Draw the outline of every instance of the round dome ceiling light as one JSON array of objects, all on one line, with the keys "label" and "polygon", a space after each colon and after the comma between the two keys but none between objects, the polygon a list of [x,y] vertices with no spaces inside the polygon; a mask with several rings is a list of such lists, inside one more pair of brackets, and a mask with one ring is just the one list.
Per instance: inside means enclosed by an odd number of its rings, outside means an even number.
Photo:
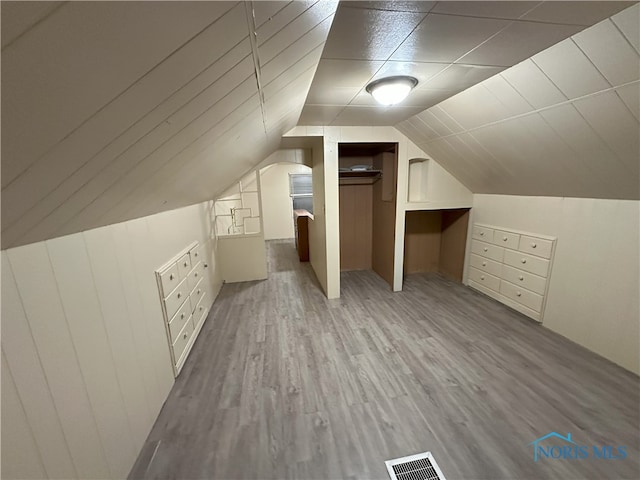
[{"label": "round dome ceiling light", "polygon": [[413,88],[417,85],[418,81],[416,78],[409,76],[393,76],[376,80],[370,83],[366,87],[366,91],[372,95],[377,102],[383,105],[394,105],[404,100]]}]

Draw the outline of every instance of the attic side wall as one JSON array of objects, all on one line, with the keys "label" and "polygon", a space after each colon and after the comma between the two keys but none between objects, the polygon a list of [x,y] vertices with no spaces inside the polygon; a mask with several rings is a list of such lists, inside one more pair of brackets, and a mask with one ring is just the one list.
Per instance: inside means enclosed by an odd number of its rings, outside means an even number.
[{"label": "attic side wall", "polygon": [[543,325],[635,373],[640,375],[640,362],[638,344],[640,333],[638,293],[640,289],[639,270],[640,230],[640,202],[636,201],[500,195],[474,195],[473,222],[554,236],[558,238]]},{"label": "attic side wall", "polygon": [[199,242],[209,264],[210,298],[215,298],[221,286],[215,255],[216,244],[210,220],[211,202],[185,208],[46,241],[2,251],[2,422],[2,478],[32,478],[36,469],[45,478],[126,478],[174,382],[170,356],[154,271],[194,241]]}]

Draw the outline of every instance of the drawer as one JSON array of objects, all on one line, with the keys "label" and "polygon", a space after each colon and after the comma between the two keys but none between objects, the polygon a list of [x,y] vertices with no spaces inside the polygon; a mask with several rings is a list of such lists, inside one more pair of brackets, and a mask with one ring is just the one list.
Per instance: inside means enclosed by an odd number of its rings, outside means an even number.
[{"label": "drawer", "polygon": [[494,229],[487,228],[482,226],[474,225],[473,230],[473,235],[472,233],[473,238],[474,238],[488,242],[492,242],[494,237]]},{"label": "drawer", "polygon": [[196,245],[198,246],[193,247],[189,252],[191,263],[193,265],[195,265],[202,260],[202,253],[200,245]]},{"label": "drawer", "polygon": [[502,262],[504,255],[504,248],[491,244],[482,242],[477,240],[472,240],[472,247],[471,252],[481,256],[487,258],[494,260],[498,262]]},{"label": "drawer", "polygon": [[470,259],[470,265],[477,269],[491,274],[495,276],[501,276],[502,264],[486,258],[473,254],[471,254]]},{"label": "drawer", "polygon": [[196,331],[200,326],[200,325],[205,319],[208,313],[208,296],[206,293],[201,297],[200,301],[194,310],[193,315],[193,320]]},{"label": "drawer", "polygon": [[513,249],[518,249],[520,239],[520,235],[515,233],[498,230],[494,230],[493,242],[494,244]]},{"label": "drawer", "polygon": [[510,283],[506,281],[502,281],[500,287],[500,293],[512,300],[525,306],[537,312],[540,312],[542,308],[543,298],[542,296]]},{"label": "drawer", "polygon": [[189,293],[187,280],[185,277],[180,283],[170,294],[165,300],[165,305],[167,316],[167,318],[172,318],[188,297]]},{"label": "drawer", "polygon": [[513,267],[544,277],[547,277],[549,265],[549,260],[516,251],[506,250],[504,256],[504,263]]},{"label": "drawer", "polygon": [[204,276],[203,267],[203,262],[198,262],[189,274],[188,277],[189,287],[192,291],[198,283]]},{"label": "drawer", "polygon": [[183,278],[187,278],[188,275],[191,270],[191,265],[190,256],[188,253],[183,256],[180,259],[177,263],[180,276],[181,280]]},{"label": "drawer", "polygon": [[190,302],[188,298],[183,304],[175,315],[174,315],[169,324],[169,328],[171,337],[172,344],[176,340],[178,335],[183,328],[186,322],[190,319],[192,310]]},{"label": "drawer", "polygon": [[549,240],[526,236],[522,235],[520,239],[519,245],[518,249],[522,252],[537,256],[539,256],[547,259],[551,259],[551,254],[553,242]]},{"label": "drawer", "polygon": [[174,360],[176,365],[178,364],[181,357],[193,333],[193,323],[189,320],[182,329],[173,345]]},{"label": "drawer", "polygon": [[515,285],[522,287],[544,296],[546,284],[546,278],[542,277],[523,271],[517,269],[507,265],[503,265],[501,278]]},{"label": "drawer", "polygon": [[192,307],[195,309],[197,304],[205,293],[205,284],[203,280],[201,279],[194,289],[192,290],[190,295]]},{"label": "drawer", "polygon": [[477,283],[495,291],[499,291],[500,282],[499,278],[471,267],[469,270],[469,279]]},{"label": "drawer", "polygon": [[163,297],[167,297],[175,288],[179,283],[180,279],[177,265],[173,264],[170,268],[161,273],[160,276],[162,288]]}]

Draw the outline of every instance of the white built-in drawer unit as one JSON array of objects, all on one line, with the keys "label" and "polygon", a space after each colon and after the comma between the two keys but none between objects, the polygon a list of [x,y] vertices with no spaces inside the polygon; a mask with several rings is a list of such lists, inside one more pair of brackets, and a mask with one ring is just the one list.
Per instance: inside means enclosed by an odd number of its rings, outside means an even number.
[{"label": "white built-in drawer unit", "polygon": [[197,243],[193,243],[156,271],[156,276],[165,324],[168,344],[170,349],[174,374],[178,375],[202,327],[210,309],[212,296],[206,270],[208,266],[203,257],[203,250]]},{"label": "white built-in drawer unit", "polygon": [[552,264],[556,238],[487,225],[475,224],[472,231],[471,248],[467,275],[469,285],[536,320],[542,322]]}]

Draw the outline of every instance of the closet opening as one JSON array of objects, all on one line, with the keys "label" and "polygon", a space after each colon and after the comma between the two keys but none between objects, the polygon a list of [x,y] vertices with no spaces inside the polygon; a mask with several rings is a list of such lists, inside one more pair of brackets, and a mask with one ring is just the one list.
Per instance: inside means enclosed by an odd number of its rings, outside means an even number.
[{"label": "closet opening", "polygon": [[340,271],[372,270],[382,277],[389,285],[393,286],[397,168],[397,143],[340,143],[338,147],[339,175],[340,256]]}]

